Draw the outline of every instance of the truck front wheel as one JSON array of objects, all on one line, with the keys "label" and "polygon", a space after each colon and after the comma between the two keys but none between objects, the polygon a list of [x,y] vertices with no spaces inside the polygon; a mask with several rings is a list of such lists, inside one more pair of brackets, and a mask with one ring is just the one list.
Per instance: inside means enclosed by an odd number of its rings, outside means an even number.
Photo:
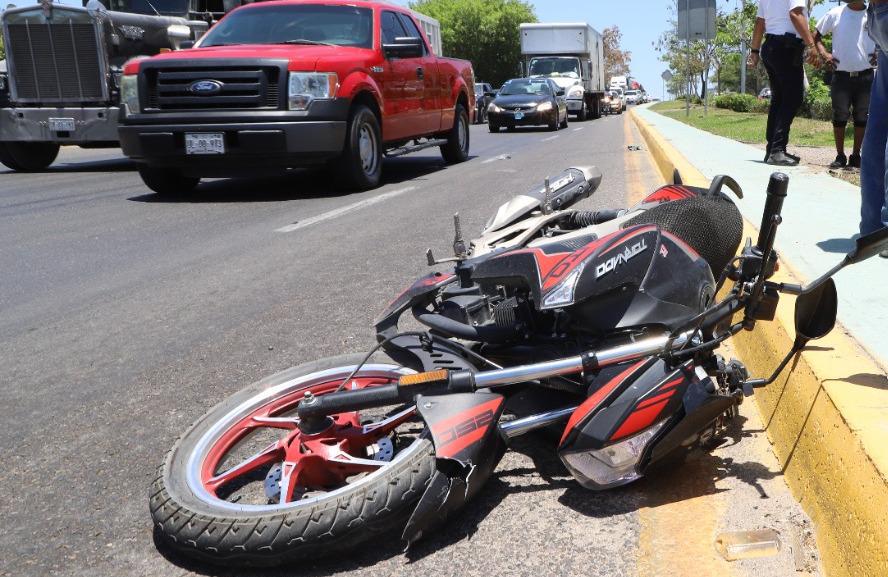
[{"label": "truck front wheel", "polygon": [[453,127],[447,134],[447,143],[440,147],[442,156],[447,163],[452,164],[463,162],[468,159],[470,142],[469,123],[469,118],[466,110],[462,105],[458,103],[455,108],[454,123]]},{"label": "truck front wheel", "polygon": [[587,120],[587,107],[585,99],[582,102],[581,107],[577,114],[577,120],[581,122]]},{"label": "truck front wheel", "polygon": [[338,173],[346,186],[360,190],[365,190],[378,186],[381,177],[382,157],[381,134],[377,118],[369,107],[362,105],[357,105],[351,112],[347,128],[345,148],[338,162]]},{"label": "truck front wheel", "polygon": [[59,153],[60,145],[52,142],[0,142],[0,163],[15,171],[24,172],[31,172],[43,170],[53,163]]},{"label": "truck front wheel", "polygon": [[187,194],[193,191],[199,183],[200,178],[183,176],[182,172],[172,168],[156,167],[141,165],[138,168],[140,176],[147,187],[156,193],[162,195]]}]

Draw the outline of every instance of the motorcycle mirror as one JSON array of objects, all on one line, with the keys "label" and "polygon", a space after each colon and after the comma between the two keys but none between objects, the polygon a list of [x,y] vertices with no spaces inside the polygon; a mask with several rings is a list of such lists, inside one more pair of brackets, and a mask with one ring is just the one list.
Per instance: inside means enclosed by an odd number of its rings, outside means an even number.
[{"label": "motorcycle mirror", "polygon": [[822,338],[831,332],[835,325],[837,313],[837,290],[834,282],[830,277],[818,286],[799,295],[796,301],[795,310],[796,348],[808,341]]},{"label": "motorcycle mirror", "polygon": [[888,226],[877,231],[864,236],[858,237],[855,248],[845,256],[845,264],[855,264],[867,259],[885,250],[888,250]]}]

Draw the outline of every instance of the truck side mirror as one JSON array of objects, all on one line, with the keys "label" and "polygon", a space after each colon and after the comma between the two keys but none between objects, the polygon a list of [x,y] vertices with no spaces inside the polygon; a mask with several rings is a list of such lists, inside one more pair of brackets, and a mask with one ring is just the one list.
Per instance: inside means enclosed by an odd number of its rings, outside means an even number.
[{"label": "truck side mirror", "polygon": [[415,58],[423,56],[423,44],[421,39],[417,37],[396,37],[393,43],[383,44],[383,51],[386,58]]},{"label": "truck side mirror", "polygon": [[561,97],[562,97],[565,95],[565,91],[564,89],[561,89],[557,90],[555,95]]}]

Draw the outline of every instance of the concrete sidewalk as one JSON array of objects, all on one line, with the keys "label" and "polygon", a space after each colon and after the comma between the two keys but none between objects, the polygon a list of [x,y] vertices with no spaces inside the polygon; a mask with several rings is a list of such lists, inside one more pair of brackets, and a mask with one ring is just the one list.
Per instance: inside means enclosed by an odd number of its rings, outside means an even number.
[{"label": "concrete sidewalk", "polygon": [[[652,111],[646,106],[639,106],[633,111],[651,126],[705,176],[710,178],[718,174],[727,174],[735,178],[744,190],[745,199],[736,201],[745,218],[756,225],[760,223],[769,176],[778,169],[790,176],[789,192],[783,208],[784,219],[778,233],[777,245],[781,256],[803,280],[812,280],[836,264],[854,245],[853,238],[859,228],[860,188],[807,167],[776,167],[764,164],[762,151],[755,147],[702,131]],[[839,294],[839,320],[851,334],[884,368],[888,366],[888,339],[884,336],[888,325],[888,260],[877,257],[841,271],[835,278]]]}]

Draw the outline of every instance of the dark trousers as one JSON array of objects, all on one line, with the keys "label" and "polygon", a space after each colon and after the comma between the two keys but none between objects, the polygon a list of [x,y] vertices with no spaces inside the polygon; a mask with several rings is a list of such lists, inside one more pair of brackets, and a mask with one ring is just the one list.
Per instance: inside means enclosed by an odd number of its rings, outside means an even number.
[{"label": "dark trousers", "polygon": [[768,35],[761,51],[761,58],[769,78],[771,90],[771,96],[766,133],[769,152],[785,151],[788,143],[791,125],[803,101],[804,89],[804,80],[803,63],[804,47],[802,41],[794,37]]}]

